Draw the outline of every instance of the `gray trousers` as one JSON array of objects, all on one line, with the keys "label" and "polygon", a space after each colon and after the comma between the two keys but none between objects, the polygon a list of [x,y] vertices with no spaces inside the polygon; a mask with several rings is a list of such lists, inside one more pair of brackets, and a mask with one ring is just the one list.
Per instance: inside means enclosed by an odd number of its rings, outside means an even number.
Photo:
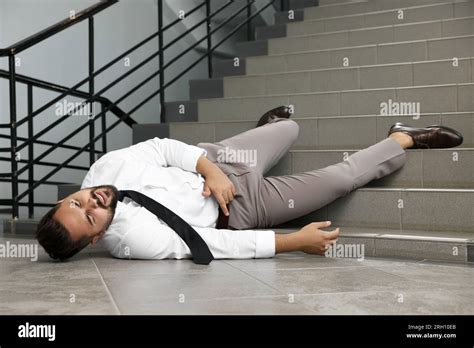
[{"label": "gray trousers", "polygon": [[288,119],[275,119],[269,124],[250,130],[216,143],[201,143],[196,145],[207,151],[207,157],[222,169],[236,187],[237,194],[229,206],[229,227],[235,229],[269,228],[313,212],[373,180],[387,175],[401,168],[406,162],[406,151],[394,140],[389,138],[349,156],[347,160],[324,168],[291,175],[277,176],[264,176],[288,151],[298,136],[299,128],[297,123]]}]

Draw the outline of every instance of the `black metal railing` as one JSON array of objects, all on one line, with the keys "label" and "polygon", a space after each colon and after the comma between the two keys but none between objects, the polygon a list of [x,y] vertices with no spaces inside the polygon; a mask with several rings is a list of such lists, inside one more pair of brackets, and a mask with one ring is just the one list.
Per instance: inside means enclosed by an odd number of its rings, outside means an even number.
[{"label": "black metal railing", "polygon": [[[246,25],[248,40],[251,36],[251,21],[262,12],[278,3],[276,0],[269,0],[265,6],[252,13],[252,5],[258,0],[244,0],[245,4],[214,28],[211,29],[211,19],[235,2],[231,0],[211,13],[211,0],[206,0],[187,12],[185,18],[205,7],[205,18],[194,25],[165,45],[164,40],[164,33],[184,19],[178,18],[165,26],[163,15],[163,0],[158,0],[158,30],[98,69],[95,68],[94,35],[94,15],[115,4],[119,0],[101,0],[72,17],[65,19],[5,49],[0,49],[0,58],[8,57],[8,70],[0,70],[0,78],[8,79],[9,85],[10,123],[0,124],[0,128],[7,128],[10,132],[9,136],[0,134],[0,138],[10,138],[10,148],[0,148],[0,153],[9,153],[10,157],[0,157],[0,161],[11,161],[11,173],[0,173],[0,182],[11,182],[12,199],[0,199],[0,206],[11,206],[12,218],[18,218],[20,206],[27,206],[29,218],[33,216],[35,206],[50,206],[54,204],[35,202],[34,190],[43,185],[56,185],[65,183],[50,180],[52,176],[64,168],[88,171],[88,167],[71,164],[81,153],[88,152],[90,165],[95,161],[96,155],[107,151],[107,133],[120,124],[131,126],[136,123],[130,116],[158,95],[161,109],[159,120],[165,122],[165,90],[181,78],[201,61],[207,57],[208,75],[211,79],[213,75],[213,65],[212,56],[215,50]],[[70,88],[16,73],[15,66],[15,55],[85,20],[88,20],[88,76]],[[95,89],[95,78],[121,60],[158,37],[158,50],[99,90]],[[58,141],[52,142],[39,139],[80,110],[95,103],[100,104],[101,109],[99,113]],[[81,99],[82,103],[38,132],[34,132],[34,119],[56,103],[69,96]],[[159,61],[158,69],[113,102],[103,95],[119,83],[155,59]],[[207,41],[205,53],[165,84],[166,70],[203,41]],[[201,25],[206,25],[206,35],[167,62],[164,60],[165,51]],[[158,75],[160,88],[147,96],[127,112],[122,110],[118,105]],[[244,11],[246,12],[245,20],[240,23],[214,46],[212,40],[213,34]],[[17,120],[17,83],[27,85],[27,116]],[[59,95],[35,110],[33,106],[34,92],[36,88],[60,93]],[[45,157],[59,149],[75,150],[74,154],[60,163],[46,161]],[[88,129],[88,142],[82,146],[73,146],[65,143],[85,129]],[[54,168],[39,180],[34,179],[36,165]],[[35,157],[34,152],[34,144],[50,146],[47,150]],[[18,136],[18,127],[27,124],[27,138]],[[107,127],[106,116],[109,112],[118,119]],[[19,153],[27,147],[28,159],[21,159]],[[95,126],[96,119],[101,121],[101,129],[98,135]],[[28,188],[20,193],[19,183],[27,184]],[[286,0],[280,0],[280,10],[285,10]],[[87,92],[78,89],[87,83]],[[101,141],[100,152],[96,147],[97,141]],[[27,171],[27,179],[19,177]]]}]

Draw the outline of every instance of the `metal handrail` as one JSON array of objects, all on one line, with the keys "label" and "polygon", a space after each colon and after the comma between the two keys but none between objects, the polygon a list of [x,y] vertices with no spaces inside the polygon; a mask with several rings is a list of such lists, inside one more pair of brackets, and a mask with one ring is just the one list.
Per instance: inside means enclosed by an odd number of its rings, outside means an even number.
[{"label": "metal handrail", "polygon": [[[29,85],[43,89],[60,93],[66,92],[68,96],[69,95],[85,99],[89,97],[89,94],[85,92],[77,90],[73,90],[64,86],[35,78],[28,76],[20,74],[16,74],[16,78],[17,82],[27,85]],[[108,98],[101,96],[97,97],[97,102],[98,102],[106,106],[113,104]],[[117,107],[118,108],[111,108],[110,111],[117,116],[121,116],[125,113]],[[6,70],[0,69],[0,78],[9,79],[9,74]],[[130,126],[138,123],[131,118],[127,118],[129,119],[125,119],[125,123]],[[17,127],[28,121],[28,116],[27,116],[17,122]],[[7,126],[11,126],[8,123]],[[27,141],[29,140],[25,139]]]},{"label": "metal handrail", "polygon": [[15,55],[24,50],[35,45],[48,38],[80,22],[89,18],[118,2],[118,0],[99,0],[99,2],[81,11],[73,17],[62,20],[51,26],[18,42],[6,48],[0,49],[0,57],[3,57]]}]

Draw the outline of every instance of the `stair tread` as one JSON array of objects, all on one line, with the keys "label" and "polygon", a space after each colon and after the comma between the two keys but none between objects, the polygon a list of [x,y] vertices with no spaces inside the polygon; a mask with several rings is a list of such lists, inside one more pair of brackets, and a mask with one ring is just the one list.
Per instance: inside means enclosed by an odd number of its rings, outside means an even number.
[{"label": "stair tread", "polygon": [[[426,240],[431,240],[439,242],[474,242],[474,233],[454,231],[437,231],[415,230],[399,230],[383,228],[372,228],[350,227],[345,226],[340,228],[340,237],[368,237],[394,239]],[[298,230],[300,228],[274,228],[275,232],[284,234]],[[338,226],[334,226],[335,229]]]},{"label": "stair tread", "polygon": [[461,35],[446,37],[442,37],[426,39],[408,40],[404,41],[390,42],[385,43],[369,44],[348,46],[344,46],[332,48],[326,48],[310,50],[291,52],[276,53],[257,56],[248,57],[245,59],[254,59],[260,57],[275,57],[291,55],[295,55],[312,53],[339,50],[344,50],[358,48],[368,48],[372,47],[392,45],[425,42],[435,41],[442,40],[449,40],[463,38],[474,38],[474,34],[469,35]]},{"label": "stair tread", "polygon": [[[316,69],[310,69],[296,70],[277,72],[260,73],[256,74],[249,74],[234,76],[224,76],[223,78],[224,80],[233,79],[240,79],[248,77],[264,77],[270,75],[281,75],[303,73],[321,72],[328,71],[337,71],[357,69],[364,68],[377,68],[390,67],[407,66],[413,64],[421,65],[425,64],[440,63],[444,63],[453,62],[452,58],[450,59],[437,59],[420,61],[408,62],[386,63],[376,64],[360,65],[356,65],[345,67],[335,67]],[[458,58],[459,61],[466,61],[474,59],[474,56],[468,56]],[[417,86],[421,87],[420,85]]]},{"label": "stair tread", "polygon": [[[312,120],[340,119],[355,119],[362,118],[385,117],[398,117],[396,116],[382,116],[378,114],[368,114],[366,115],[341,115],[337,116],[333,115],[325,116],[293,117],[290,119],[295,120],[305,120],[303,121]],[[257,119],[253,120],[243,119],[235,119],[233,120],[221,120],[205,121],[207,120],[200,121],[186,122],[187,125],[208,124],[215,124],[238,123],[248,123],[257,122]],[[472,115],[474,111],[454,111],[450,112],[428,113],[420,113],[420,118],[428,116],[436,116],[451,115],[458,116],[465,115],[466,117]],[[182,125],[184,122],[169,122]],[[400,117],[413,116],[411,115],[400,115]],[[161,123],[148,123],[151,125],[156,125]]]},{"label": "stair tread", "polygon": [[[251,96],[234,96],[214,98],[205,98],[197,100],[202,102],[202,100],[209,101],[223,100],[244,99],[268,98],[272,97],[291,96],[313,95],[328,94],[344,93],[353,92],[358,92],[358,93],[366,91],[378,91],[397,90],[410,89],[433,88],[446,87],[469,86],[474,86],[474,82],[470,82],[466,83],[458,83],[442,84],[438,84],[419,86],[388,87],[371,88],[361,89],[351,89],[345,90],[325,91],[309,92],[297,93],[286,93],[274,94]],[[443,112],[446,113],[452,113],[450,112]]]},{"label": "stair tread", "polygon": [[[467,16],[465,17],[461,17],[442,19],[431,20],[414,22],[395,24],[386,25],[380,26],[367,27],[348,29],[333,31],[326,31],[317,33],[313,33],[300,35],[295,35],[277,38],[271,38],[267,40],[289,39],[293,39],[305,37],[320,36],[350,32],[357,32],[361,31],[370,30],[383,29],[393,27],[399,27],[414,26],[424,24],[443,22],[453,22],[460,21],[468,19],[474,19],[474,16]],[[257,41],[267,41],[262,39],[263,40],[254,40]],[[243,42],[244,44],[249,42]],[[302,22],[306,23],[307,21]]]}]

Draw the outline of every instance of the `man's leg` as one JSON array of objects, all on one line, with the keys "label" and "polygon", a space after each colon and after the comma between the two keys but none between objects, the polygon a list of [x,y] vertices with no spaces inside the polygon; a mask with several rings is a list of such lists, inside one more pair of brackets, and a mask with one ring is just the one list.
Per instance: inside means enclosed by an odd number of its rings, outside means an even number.
[{"label": "man's leg", "polygon": [[[239,154],[242,156],[236,156],[235,161],[247,165],[250,171],[258,173],[262,175],[274,166],[287,152],[298,136],[299,131],[299,127],[297,123],[289,119],[283,118],[277,118],[272,120],[267,124],[244,132],[231,137],[214,144],[206,143],[201,143],[196,145],[209,151],[210,159],[216,162],[226,162],[226,158],[219,159],[219,154],[215,151],[220,151],[224,155],[226,150],[245,150]],[[251,157],[255,157],[251,164],[245,160]]]},{"label": "man's leg", "polygon": [[298,174],[281,176],[264,177],[261,187],[264,216],[260,221],[258,227],[264,228],[274,226],[302,216],[325,206],[333,201],[366,184],[373,180],[387,175],[401,168],[406,163],[406,153],[400,142],[391,137],[356,153],[350,156],[346,161],[320,169]]}]

